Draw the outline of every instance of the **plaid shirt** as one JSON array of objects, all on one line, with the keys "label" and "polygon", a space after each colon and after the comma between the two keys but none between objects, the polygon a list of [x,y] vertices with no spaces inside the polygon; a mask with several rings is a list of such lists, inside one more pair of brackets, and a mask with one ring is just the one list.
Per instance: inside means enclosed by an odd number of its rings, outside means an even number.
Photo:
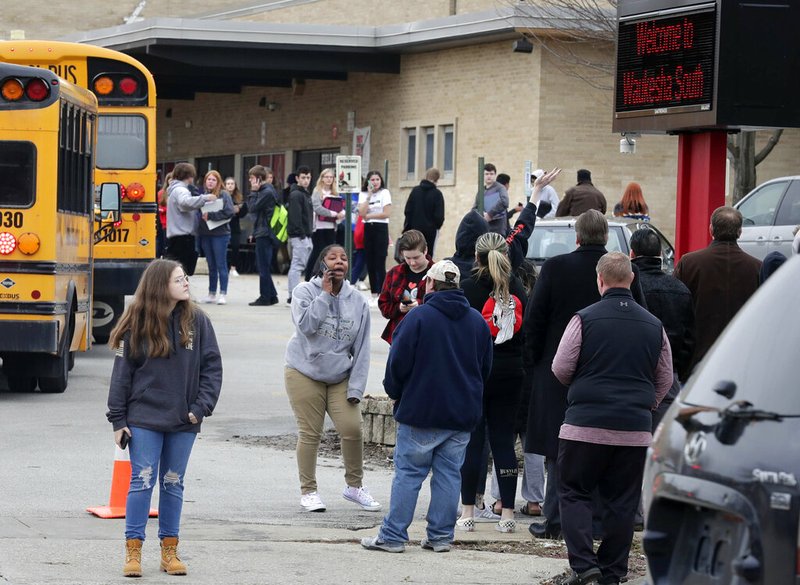
[{"label": "plaid shirt", "polygon": [[[383,316],[388,322],[381,336],[387,343],[391,344],[392,335],[397,326],[407,314],[400,311],[401,302],[404,292],[408,289],[410,268],[404,262],[392,268],[387,272],[378,301],[378,305]],[[424,275],[417,287],[417,303],[422,304],[425,293],[426,279]],[[426,274],[434,262],[428,255],[428,264],[422,274]]]}]

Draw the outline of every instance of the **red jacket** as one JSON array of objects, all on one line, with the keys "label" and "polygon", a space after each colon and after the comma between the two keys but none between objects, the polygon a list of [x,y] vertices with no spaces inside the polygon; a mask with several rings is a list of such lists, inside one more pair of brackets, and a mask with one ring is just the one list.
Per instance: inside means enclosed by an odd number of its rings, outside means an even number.
[{"label": "red jacket", "polygon": [[[410,268],[404,262],[388,270],[378,301],[378,305],[384,318],[389,320],[381,336],[386,341],[391,344],[392,335],[397,326],[407,314],[400,311],[401,302],[403,294],[408,289]],[[422,305],[425,292],[426,278],[422,277],[417,289],[417,302]],[[433,264],[433,260],[428,256],[428,264],[422,274],[426,274]]]}]

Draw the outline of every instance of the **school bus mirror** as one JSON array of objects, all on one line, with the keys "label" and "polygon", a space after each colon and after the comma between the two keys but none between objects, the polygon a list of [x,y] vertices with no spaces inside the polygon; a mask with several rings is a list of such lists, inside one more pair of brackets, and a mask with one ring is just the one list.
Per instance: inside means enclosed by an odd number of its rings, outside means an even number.
[{"label": "school bus mirror", "polygon": [[110,219],[118,217],[121,209],[121,189],[119,183],[102,183],[100,190],[100,211],[102,219]]}]

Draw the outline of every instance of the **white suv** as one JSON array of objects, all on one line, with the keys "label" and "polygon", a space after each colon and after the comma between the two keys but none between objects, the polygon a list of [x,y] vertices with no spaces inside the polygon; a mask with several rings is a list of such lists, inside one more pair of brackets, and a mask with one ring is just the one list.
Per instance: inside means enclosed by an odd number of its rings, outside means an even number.
[{"label": "white suv", "polygon": [[792,251],[791,247],[794,236],[793,230],[800,222],[800,175],[773,179],[758,186],[734,206],[743,214],[743,226],[739,244],[742,249],[753,256],[762,260],[769,252],[778,251],[790,258]]}]

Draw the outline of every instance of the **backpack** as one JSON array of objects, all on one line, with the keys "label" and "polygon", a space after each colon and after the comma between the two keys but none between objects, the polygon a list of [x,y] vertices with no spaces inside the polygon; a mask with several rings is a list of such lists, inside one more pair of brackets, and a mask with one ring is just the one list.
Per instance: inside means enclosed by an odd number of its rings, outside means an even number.
[{"label": "backpack", "polygon": [[276,239],[281,243],[287,242],[288,238],[288,211],[285,206],[279,203],[276,197],[276,203],[270,223],[270,227]]}]

